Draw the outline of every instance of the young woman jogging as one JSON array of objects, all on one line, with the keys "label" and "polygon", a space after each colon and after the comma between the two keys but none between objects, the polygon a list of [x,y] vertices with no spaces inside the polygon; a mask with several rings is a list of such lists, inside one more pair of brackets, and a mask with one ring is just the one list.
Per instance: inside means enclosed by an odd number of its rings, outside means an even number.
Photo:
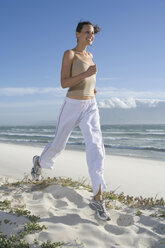
[{"label": "young woman jogging", "polygon": [[77,126],[79,126],[85,139],[87,164],[93,188],[93,197],[89,204],[91,208],[95,209],[98,217],[103,220],[111,220],[105,208],[105,204],[102,198],[102,193],[106,187],[104,179],[104,161],[105,153],[100,125],[100,118],[95,96],[97,92],[95,88],[96,80],[97,67],[93,60],[92,54],[86,50],[88,45],[92,45],[95,36],[100,30],[99,26],[95,26],[90,22],[79,22],[76,29],[77,44],[75,48],[68,50],[64,52],[61,73],[61,84],[62,88],[69,88],[60,111],[56,132],[53,142],[47,145],[40,156],[33,156],[33,167],[31,173],[34,179],[39,179],[42,168],[52,169],[53,167],[55,158],[65,149],[66,144],[73,129]]}]

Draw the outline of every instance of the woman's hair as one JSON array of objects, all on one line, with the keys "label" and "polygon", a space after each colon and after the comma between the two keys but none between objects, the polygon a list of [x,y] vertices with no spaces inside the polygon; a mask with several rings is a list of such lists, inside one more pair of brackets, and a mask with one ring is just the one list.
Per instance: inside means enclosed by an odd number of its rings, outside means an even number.
[{"label": "woman's hair", "polygon": [[90,22],[88,21],[84,21],[86,22],[79,22],[76,29],[77,30],[75,31],[80,33],[84,25],[92,25],[94,29],[94,34],[96,34],[101,31],[101,29],[98,25],[94,25]]}]

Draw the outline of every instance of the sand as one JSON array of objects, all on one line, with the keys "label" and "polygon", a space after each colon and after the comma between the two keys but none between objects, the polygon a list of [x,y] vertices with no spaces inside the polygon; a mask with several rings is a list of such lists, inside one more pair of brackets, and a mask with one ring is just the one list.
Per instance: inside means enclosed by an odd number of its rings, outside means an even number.
[{"label": "sand", "polygon": [[[1,201],[7,199],[11,201],[13,206],[30,210],[32,214],[40,216],[39,224],[47,226],[47,229],[27,236],[26,239],[30,244],[36,238],[39,242],[38,246],[33,247],[40,247],[41,243],[49,240],[52,242],[63,241],[67,244],[63,247],[116,248],[165,248],[165,217],[160,217],[160,212],[165,210],[165,206],[159,206],[148,208],[132,208],[125,204],[121,203],[117,200],[111,200],[111,209],[107,209],[112,219],[108,222],[100,221],[93,210],[88,206],[92,193],[83,188],[77,189],[70,187],[64,187],[60,185],[52,185],[44,189],[36,190],[30,185],[21,185],[17,187],[1,187],[0,196]],[[107,155],[105,161],[105,177],[107,184],[107,190],[117,190],[114,192],[136,196],[165,198],[165,182],[164,178],[165,172],[165,162],[150,160]],[[37,147],[19,145],[5,144],[0,143],[0,184],[2,185],[7,181],[14,181],[22,179],[25,174],[30,176],[33,155],[41,153],[42,149]],[[86,179],[86,183],[90,183],[86,161],[85,153],[83,152],[65,150],[57,159],[54,170],[43,170],[44,177],[57,177],[61,176],[65,178],[70,177],[74,180],[81,180]],[[28,220],[22,216],[18,217],[13,214],[0,210],[0,231],[4,234],[8,235],[12,233],[17,233]],[[140,216],[136,216],[139,209],[141,212]],[[150,214],[157,214],[157,217],[151,217]],[[9,220],[9,223],[5,223],[5,219]]]}]

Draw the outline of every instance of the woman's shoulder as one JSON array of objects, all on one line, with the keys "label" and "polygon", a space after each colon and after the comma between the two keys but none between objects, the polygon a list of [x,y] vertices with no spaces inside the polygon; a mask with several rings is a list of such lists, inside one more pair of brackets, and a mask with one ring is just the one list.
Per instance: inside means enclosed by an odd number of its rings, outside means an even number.
[{"label": "woman's shoulder", "polygon": [[64,56],[71,57],[69,58],[74,57],[75,53],[72,49],[69,49],[64,52]]},{"label": "woman's shoulder", "polygon": [[63,62],[64,61],[69,64],[72,63],[73,63],[74,57],[75,59],[75,54],[73,50],[71,49],[67,50],[64,52],[63,58]]}]

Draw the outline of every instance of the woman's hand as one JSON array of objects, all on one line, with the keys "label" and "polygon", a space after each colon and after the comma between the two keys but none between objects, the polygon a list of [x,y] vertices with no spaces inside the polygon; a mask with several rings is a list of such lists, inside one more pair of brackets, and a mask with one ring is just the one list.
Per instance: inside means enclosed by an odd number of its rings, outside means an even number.
[{"label": "woman's hand", "polygon": [[95,88],[94,90],[94,94],[96,95],[97,94],[97,90]]},{"label": "woman's hand", "polygon": [[85,73],[86,77],[89,77],[97,73],[97,68],[96,64],[94,65],[89,66],[89,67]]}]

